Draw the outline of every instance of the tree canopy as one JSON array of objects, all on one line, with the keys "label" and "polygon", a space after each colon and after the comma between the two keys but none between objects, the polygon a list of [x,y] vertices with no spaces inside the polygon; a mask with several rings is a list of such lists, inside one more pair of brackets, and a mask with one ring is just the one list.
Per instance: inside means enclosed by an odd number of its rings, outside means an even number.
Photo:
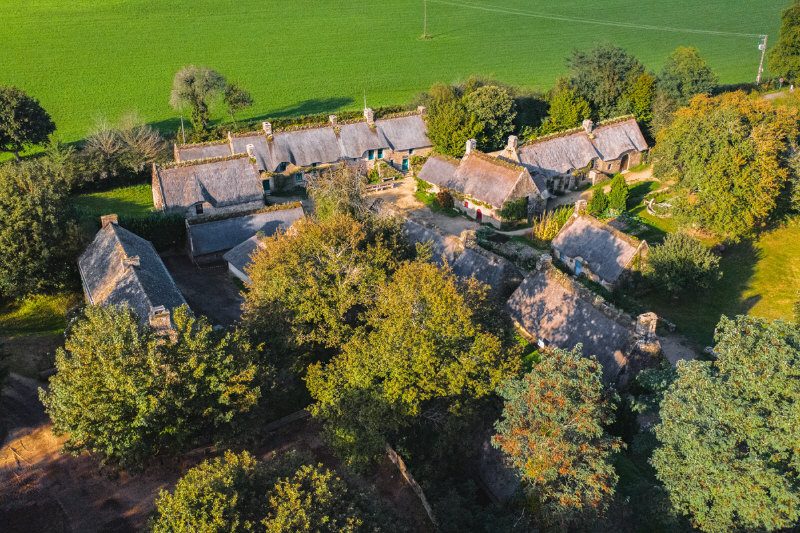
[{"label": "tree canopy", "polygon": [[577,94],[577,92],[566,83],[559,83],[552,91],[549,98],[549,106],[548,115],[542,123],[538,131],[538,135],[544,135],[570,129],[581,125],[582,121],[591,117],[591,110],[588,102]]},{"label": "tree canopy", "polygon": [[642,74],[646,72],[641,62],[622,48],[608,44],[603,44],[587,51],[575,50],[566,62],[570,72],[568,81],[578,96],[589,103],[594,113],[600,118],[609,118],[621,113],[632,112],[624,109],[628,105],[620,106],[624,96],[630,93],[632,88]]},{"label": "tree canopy", "polygon": [[769,70],[776,75],[795,82],[800,74],[800,1],[796,0],[782,13],[781,25],[778,42],[769,53],[768,64]]},{"label": "tree canopy", "polygon": [[676,189],[681,193],[675,207],[678,215],[695,224],[724,238],[735,240],[749,233],[766,221],[775,210],[779,196],[791,177],[790,147],[798,135],[798,114],[796,110],[780,107],[775,108],[768,102],[750,98],[740,91],[713,97],[701,95],[695,97],[688,107],[678,110],[672,123],[659,132],[653,154],[655,175],[660,178],[677,180]]},{"label": "tree canopy", "polygon": [[507,138],[514,130],[514,120],[516,116],[515,104],[511,94],[505,88],[493,85],[484,85],[465,95],[464,102],[467,112],[474,116],[481,126],[481,130],[476,140],[485,151],[490,151],[500,149],[505,145]]},{"label": "tree canopy", "polygon": [[325,220],[342,215],[348,216],[358,219],[362,219],[368,215],[368,207],[364,197],[366,178],[363,174],[347,166],[337,166],[322,171],[307,184],[307,192],[314,205],[314,215],[317,220]]},{"label": "tree canopy", "polygon": [[693,238],[684,232],[669,233],[663,243],[651,248],[648,254],[645,274],[655,287],[667,293],[679,292],[689,290],[707,289],[722,276],[719,267],[720,258],[712,252],[698,240]]},{"label": "tree canopy", "polygon": [[660,444],[652,459],[658,477],[668,490],[673,505],[679,512],[690,515],[696,527],[709,532],[740,530],[777,530],[794,526],[800,518],[800,451],[797,445],[800,440],[800,332],[796,325],[743,316],[732,320],[723,316],[716,329],[715,361],[684,361],[677,364],[678,377],[666,393],[660,409],[661,421],[654,430]]},{"label": "tree canopy", "polygon": [[607,434],[604,428],[614,420],[613,396],[605,391],[602,381],[602,366],[593,358],[585,358],[579,346],[571,351],[559,349],[548,350],[531,372],[520,378],[507,381],[498,389],[504,401],[502,417],[495,425],[497,432],[491,442],[506,455],[526,485],[528,493],[538,511],[549,520],[567,521],[586,511],[601,511],[607,506],[614,492],[618,477],[611,463],[612,455],[623,446],[620,440]]},{"label": "tree canopy", "polygon": [[224,101],[228,109],[228,112],[233,122],[237,113],[245,109],[250,108],[253,104],[253,99],[250,93],[236,83],[230,83],[225,87],[224,94]]},{"label": "tree canopy", "polygon": [[50,116],[44,109],[37,100],[16,87],[0,87],[0,151],[11,152],[19,160],[19,153],[27,146],[45,144],[55,129],[55,125]]},{"label": "tree canopy", "polygon": [[680,106],[686,105],[692,97],[698,94],[710,94],[718,83],[718,78],[696,48],[690,47],[678,47],[669,56],[660,73],[658,79],[659,89]]},{"label": "tree canopy", "polygon": [[187,106],[191,109],[190,120],[194,129],[201,132],[207,130],[210,119],[209,111],[210,99],[223,95],[227,85],[225,78],[215,70],[200,66],[190,65],[182,68],[174,75],[170,103],[174,109],[179,110]]},{"label": "tree canopy", "polygon": [[139,466],[156,454],[184,451],[194,444],[222,437],[236,416],[249,411],[257,402],[265,369],[259,370],[254,362],[254,350],[245,337],[237,332],[224,334],[216,333],[204,318],[194,318],[186,306],[174,310],[175,336],[165,336],[140,323],[138,317],[127,307],[90,307],[68,332],[65,346],[56,352],[56,372],[47,391],[40,390],[41,400],[54,423],[54,433],[69,435],[64,448],[73,452],[89,451],[101,454],[104,459],[127,466]]}]

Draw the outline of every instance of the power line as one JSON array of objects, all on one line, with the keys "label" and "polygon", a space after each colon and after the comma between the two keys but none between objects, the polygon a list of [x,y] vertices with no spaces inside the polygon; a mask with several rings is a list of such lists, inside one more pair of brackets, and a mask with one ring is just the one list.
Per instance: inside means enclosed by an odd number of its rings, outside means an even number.
[{"label": "power line", "polygon": [[678,33],[685,33],[739,37],[762,37],[762,34],[697,29],[647,25],[594,19],[590,19],[558,15],[546,13],[524,11],[512,8],[444,0],[426,0],[434,3],[489,12],[507,14],[549,20],[625,28]]}]

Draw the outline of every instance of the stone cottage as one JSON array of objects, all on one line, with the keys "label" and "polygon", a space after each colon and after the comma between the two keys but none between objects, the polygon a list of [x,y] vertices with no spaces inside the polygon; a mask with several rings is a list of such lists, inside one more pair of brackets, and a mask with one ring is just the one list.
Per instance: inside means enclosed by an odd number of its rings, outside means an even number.
[{"label": "stone cottage", "polygon": [[521,333],[544,348],[550,346],[571,350],[580,343],[585,356],[595,355],[603,368],[604,380],[610,384],[624,385],[641,369],[653,363],[660,352],[660,345],[655,333],[657,318],[652,312],[641,315],[636,320],[614,308],[597,295],[552,265],[548,257],[544,256],[536,271],[529,274],[507,302],[508,312]]},{"label": "stone cottage", "polygon": [[162,211],[182,213],[186,218],[250,211],[264,207],[264,190],[261,178],[253,161],[246,155],[236,155],[215,158],[173,163],[161,166],[154,164],[152,168],[152,191],[155,208]]},{"label": "stone cottage", "polygon": [[127,305],[137,314],[142,323],[164,330],[172,328],[172,310],[187,303],[158,254],[150,242],[119,226],[116,214],[101,217],[101,227],[94,239],[78,259],[78,266],[86,301],[92,305]]},{"label": "stone cottage", "polygon": [[455,207],[480,222],[485,222],[500,228],[503,220],[499,212],[507,202],[523,199],[527,199],[529,213],[537,214],[543,210],[548,196],[547,191],[539,188],[528,170],[523,165],[477,151],[475,140],[468,140],[466,147],[466,154],[459,160],[447,156],[437,155],[430,156],[420,171],[418,178],[430,184],[432,192],[446,190],[453,194]]},{"label": "stone cottage", "polygon": [[575,188],[588,180],[594,183],[609,175],[626,170],[642,161],[643,155],[648,149],[647,143],[634,117],[628,116],[603,121],[596,125],[590,120],[585,120],[582,127],[552,134],[528,142],[520,146],[516,137],[511,137],[505,149],[495,154],[502,157],[515,161],[525,166],[531,173],[544,181],[548,190],[552,192]]},{"label": "stone cottage", "polygon": [[649,248],[646,241],[641,241],[604,223],[589,215],[581,214],[577,208],[575,213],[559,232],[552,242],[553,255],[576,275],[583,275],[610,290],[616,287],[631,272],[640,268]]}]

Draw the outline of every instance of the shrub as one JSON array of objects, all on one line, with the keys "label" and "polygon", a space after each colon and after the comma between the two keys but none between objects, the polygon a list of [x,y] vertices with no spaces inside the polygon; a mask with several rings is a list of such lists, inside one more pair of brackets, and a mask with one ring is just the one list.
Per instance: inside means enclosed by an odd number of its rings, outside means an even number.
[{"label": "shrub", "polygon": [[721,273],[719,269],[719,258],[697,240],[684,233],[675,233],[667,236],[663,243],[651,249],[648,256],[648,265],[645,272],[647,277],[656,287],[666,292],[672,292],[707,288],[721,277]]},{"label": "shrub", "polygon": [[454,200],[452,195],[449,191],[445,190],[440,190],[436,195],[436,202],[439,207],[446,209],[450,209],[454,208]]},{"label": "shrub", "polygon": [[147,240],[151,241],[156,249],[160,252],[173,248],[179,248],[184,245],[186,237],[186,229],[185,220],[182,214],[152,213],[144,217],[120,217],[119,223],[123,227]]},{"label": "shrub", "polygon": [[609,201],[608,197],[603,190],[601,186],[594,191],[594,192],[588,204],[587,209],[589,213],[595,216],[601,216],[609,208]]},{"label": "shrub", "polygon": [[618,174],[612,179],[610,192],[608,196],[608,209],[612,210],[617,214],[621,214],[627,210],[627,202],[629,194],[629,188],[623,176]]},{"label": "shrub", "polygon": [[528,215],[528,197],[523,197],[513,200],[507,201],[502,207],[499,212],[501,218],[507,221],[514,221],[526,219]]},{"label": "shrub", "polygon": [[535,219],[532,229],[532,236],[537,240],[544,242],[552,241],[564,225],[572,215],[574,211],[574,207],[568,206],[563,206],[553,211],[545,212]]}]

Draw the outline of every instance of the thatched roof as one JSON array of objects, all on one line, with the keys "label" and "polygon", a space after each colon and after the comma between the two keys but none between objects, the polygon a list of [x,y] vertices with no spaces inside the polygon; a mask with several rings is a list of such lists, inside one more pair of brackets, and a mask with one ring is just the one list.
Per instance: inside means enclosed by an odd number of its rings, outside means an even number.
[{"label": "thatched roof", "polygon": [[626,352],[633,334],[632,319],[623,314],[617,314],[603,303],[596,301],[598,297],[580,285],[574,280],[554,267],[547,265],[527,277],[507,302],[507,308],[513,320],[529,335],[550,345],[569,350],[581,343],[584,356],[595,355],[603,367],[605,380],[614,382],[627,364]]},{"label": "thatched roof", "polygon": [[222,252],[233,248],[248,239],[259,233],[268,236],[273,235],[279,229],[286,228],[305,215],[301,206],[287,209],[273,210],[244,216],[234,217],[202,223],[188,225],[188,236],[191,252],[194,257]]},{"label": "thatched roof", "polygon": [[519,149],[519,161],[533,172],[538,171],[547,176],[566,173],[572,170],[586,167],[594,159],[609,161],[618,159],[626,152],[647,150],[648,146],[635,119],[630,118],[602,123],[594,128],[591,134],[579,129],[534,140]]},{"label": "thatched roof", "polygon": [[142,321],[146,323],[151,313],[161,305],[167,310],[171,310],[186,303],[166,267],[150,242],[123,228],[114,223],[108,223],[98,231],[93,241],[79,257],[78,264],[82,282],[90,303],[96,305],[127,305],[133,309]]},{"label": "thatched roof", "polygon": [[211,143],[205,143],[178,145],[175,146],[175,153],[176,161],[181,162],[229,156],[232,155],[230,146],[228,142],[223,140]]},{"label": "thatched roof", "polygon": [[215,207],[223,207],[262,200],[264,192],[260,176],[254,165],[246,155],[242,155],[183,163],[154,167],[158,180],[153,184],[156,194],[160,194],[165,208],[187,208],[199,202],[206,202]]},{"label": "thatched roof", "polygon": [[454,273],[458,276],[464,278],[474,278],[490,287],[492,294],[502,299],[508,298],[517,288],[523,280],[523,273],[509,261],[497,255],[487,251],[467,248],[456,259],[451,265]]},{"label": "thatched roof", "polygon": [[588,215],[584,215],[576,217],[572,217],[560,231],[552,243],[552,247],[561,255],[571,258],[576,258],[580,257],[590,270],[608,283],[615,283],[631,263],[641,243],[634,238]]},{"label": "thatched roof", "polygon": [[431,147],[432,143],[427,136],[427,126],[422,116],[415,114],[406,116],[389,118],[376,120],[376,128],[386,140],[390,149],[397,151],[403,151],[413,149],[418,149]]}]

